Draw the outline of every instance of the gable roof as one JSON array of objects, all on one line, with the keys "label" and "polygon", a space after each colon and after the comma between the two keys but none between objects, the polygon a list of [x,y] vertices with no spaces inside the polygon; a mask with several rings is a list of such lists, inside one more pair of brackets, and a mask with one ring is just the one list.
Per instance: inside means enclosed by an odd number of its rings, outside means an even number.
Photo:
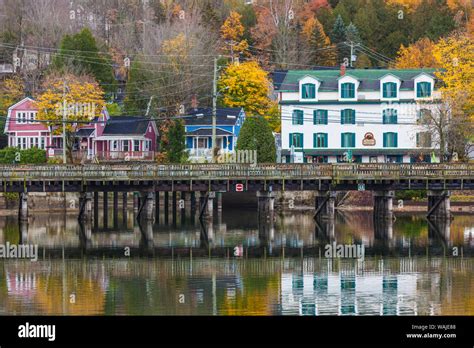
[{"label": "gable roof", "polygon": [[141,135],[145,134],[149,123],[151,122],[151,120],[143,117],[127,116],[111,116],[107,122],[102,135]]},{"label": "gable roof", "polygon": [[[186,114],[183,118],[186,126],[193,125],[212,125],[212,108],[198,108],[188,110]],[[216,108],[216,124],[221,125],[235,125],[240,114],[242,110],[241,108]],[[226,116],[235,116],[230,118]]]},{"label": "gable roof", "polygon": [[29,97],[26,97],[16,103],[9,107],[8,110],[14,109],[15,108],[25,102],[28,101],[34,102],[34,99],[33,99]]},{"label": "gable roof", "polygon": [[11,115],[12,110],[23,103],[27,101],[35,102],[33,101],[35,100],[29,97],[25,97],[25,98],[10,106],[7,111],[7,116],[4,128],[4,133],[10,132],[9,131],[9,126]]},{"label": "gable roof", "polygon": [[[401,89],[414,89],[414,78],[422,73],[424,73],[436,79],[435,73],[437,69],[353,69],[347,70],[346,74],[360,81],[359,90],[380,90],[380,79],[389,74],[393,75],[401,80]],[[298,91],[298,80],[307,75],[311,76],[321,81],[320,91],[326,92],[337,91],[338,87],[338,80],[340,77],[340,70],[289,70],[286,74],[279,90],[284,91],[293,92]]]}]

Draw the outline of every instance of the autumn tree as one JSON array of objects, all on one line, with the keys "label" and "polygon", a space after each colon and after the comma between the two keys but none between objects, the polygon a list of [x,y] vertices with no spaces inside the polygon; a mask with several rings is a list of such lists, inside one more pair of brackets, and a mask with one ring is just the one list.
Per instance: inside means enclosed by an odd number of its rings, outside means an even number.
[{"label": "autumn tree", "polygon": [[247,62],[238,64],[236,63],[229,65],[224,71],[218,82],[218,86],[220,93],[220,101],[224,106],[231,107],[242,107],[246,111],[247,115],[259,115],[268,118],[274,118],[268,112],[276,112],[269,97],[270,89],[270,82],[268,78],[268,73],[263,70],[256,61],[249,61]]},{"label": "autumn tree", "polygon": [[395,62],[395,68],[401,69],[424,68],[434,68],[440,66],[439,61],[434,57],[433,53],[435,46],[434,42],[427,38],[424,38],[419,40],[413,44],[406,47],[401,45],[398,55]]},{"label": "autumn tree", "polygon": [[456,99],[458,95],[464,95],[465,97],[462,109],[472,117],[472,121],[474,121],[474,40],[466,35],[462,34],[456,34],[445,39],[441,39],[435,47],[433,52],[436,59],[442,67],[437,73],[437,76],[443,83],[440,89],[441,93],[446,97]]},{"label": "autumn tree", "polygon": [[243,37],[245,29],[241,22],[242,16],[238,13],[234,11],[231,11],[228,18],[226,19],[221,28],[221,38],[223,42],[224,46],[222,50],[225,54],[229,54],[234,60],[234,58],[244,54],[248,47],[248,43]]},{"label": "autumn tree", "polygon": [[3,131],[8,110],[8,108],[20,100],[24,96],[23,85],[23,81],[18,76],[14,76],[0,81],[0,127],[1,131],[0,140],[0,147],[4,147],[7,142],[7,136],[3,132]]},{"label": "autumn tree", "polygon": [[474,59],[474,43],[471,38],[463,34],[456,34],[441,40],[434,46],[433,55],[441,68],[435,73],[440,82],[439,90],[441,94],[440,102],[436,106],[434,112],[429,114],[427,126],[430,131],[436,138],[442,161],[445,154],[457,153],[461,160],[466,160],[473,142],[474,126],[474,69],[472,63]]},{"label": "autumn tree", "polygon": [[46,125],[52,128],[53,134],[57,135],[63,133],[63,119],[66,118],[65,127],[66,149],[68,160],[72,162],[72,150],[74,142],[74,137],[78,127],[90,121],[95,117],[99,116],[105,104],[104,97],[104,93],[92,77],[88,75],[84,75],[78,76],[67,73],[65,74],[53,74],[47,77],[43,84],[43,88],[44,92],[38,96],[36,103],[38,110],[37,120],[44,120]]},{"label": "autumn tree", "polygon": [[311,62],[318,66],[336,66],[335,48],[331,47],[331,42],[329,38],[326,34],[322,25],[315,17],[312,17],[305,22],[302,30],[303,34],[309,43],[309,48],[312,53],[311,55],[312,57]]}]

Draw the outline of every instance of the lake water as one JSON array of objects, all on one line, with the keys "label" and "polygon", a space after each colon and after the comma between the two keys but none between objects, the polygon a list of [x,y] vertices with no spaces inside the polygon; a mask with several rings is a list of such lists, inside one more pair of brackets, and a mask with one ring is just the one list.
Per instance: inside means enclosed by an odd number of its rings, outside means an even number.
[{"label": "lake water", "polygon": [[[17,243],[35,244],[39,246],[39,261],[0,259],[0,314],[79,315],[474,315],[474,215],[458,215],[449,223],[430,224],[422,215],[397,216],[396,221],[375,226],[370,212],[339,213],[334,224],[313,221],[312,212],[290,212],[275,216],[274,221],[259,224],[255,210],[225,209],[221,214],[215,214],[214,221],[202,226],[196,218],[177,213],[176,219],[162,216],[156,224],[141,226],[136,223],[131,212],[125,220],[120,212],[114,216],[112,212],[105,227],[102,215],[97,226],[80,226],[74,214],[33,214],[27,226],[19,226],[16,216],[0,217],[0,244]],[[365,245],[365,258],[326,258],[326,244]]]}]

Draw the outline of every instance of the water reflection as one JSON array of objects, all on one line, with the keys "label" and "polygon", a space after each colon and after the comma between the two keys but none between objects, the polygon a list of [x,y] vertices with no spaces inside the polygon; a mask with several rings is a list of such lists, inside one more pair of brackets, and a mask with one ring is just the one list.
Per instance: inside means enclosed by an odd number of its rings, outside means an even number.
[{"label": "water reflection", "polygon": [[[89,314],[300,315],[474,315],[474,257],[474,216],[458,215],[451,221],[428,221],[421,215],[398,215],[396,219],[375,222],[370,213],[356,213],[338,214],[335,220],[314,220],[311,213],[276,214],[263,220],[257,219],[254,211],[224,210],[209,221],[199,221],[196,213],[188,215],[180,209],[181,218],[169,218],[161,210],[155,223],[135,220],[135,212],[119,211],[104,222],[103,215],[97,221],[79,224],[76,216],[61,214],[33,215],[27,223],[19,223],[16,216],[0,217],[0,242],[39,244],[39,262],[0,260],[0,314]],[[327,259],[321,251],[332,242],[343,244],[363,244],[366,248],[364,260],[346,259]]]},{"label": "water reflection", "polygon": [[235,247],[240,248],[251,256],[318,256],[327,244],[335,242],[339,244],[364,244],[367,255],[393,255],[408,256],[429,254],[452,256],[454,248],[468,257],[474,250],[473,234],[474,226],[474,216],[466,215],[456,216],[453,221],[447,220],[428,220],[422,215],[400,215],[394,220],[374,221],[371,214],[365,212],[338,214],[335,220],[313,220],[311,213],[280,214],[264,220],[257,219],[254,211],[235,211],[219,212],[213,219],[201,221],[196,215],[186,216],[184,210],[181,218],[167,224],[163,216],[152,223],[135,219],[134,212],[128,213],[125,219],[120,212],[116,213],[114,226],[109,226],[102,216],[97,221],[79,223],[74,215],[54,214],[32,216],[27,223],[19,222],[15,216],[1,217],[0,222],[0,242],[39,244],[40,250],[46,249],[46,254],[57,249],[64,249],[66,258],[74,250],[73,257],[79,251],[85,253],[92,252],[98,255],[103,251],[112,252],[116,250],[119,257],[125,247],[145,251],[151,251],[157,256],[170,254],[165,250],[174,248],[178,252],[189,254],[189,248],[201,249],[205,256],[209,253],[214,256],[232,254]]},{"label": "water reflection", "polygon": [[470,295],[474,289],[474,263],[472,259],[435,258],[367,259],[363,261],[347,260],[329,260],[316,258],[294,259],[259,259],[239,260],[233,259],[179,260],[90,260],[86,262],[79,260],[64,260],[3,262],[0,268],[0,312],[4,314],[16,314],[121,315],[125,314],[148,315],[394,315],[474,315],[474,300]]}]

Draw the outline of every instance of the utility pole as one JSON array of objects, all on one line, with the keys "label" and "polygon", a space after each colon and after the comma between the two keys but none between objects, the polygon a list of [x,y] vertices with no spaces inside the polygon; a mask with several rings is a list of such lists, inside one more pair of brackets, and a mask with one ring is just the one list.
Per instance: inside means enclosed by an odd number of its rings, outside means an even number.
[{"label": "utility pole", "polygon": [[213,102],[212,113],[212,144],[211,148],[212,154],[212,162],[216,162],[216,117],[217,109],[216,111],[217,95],[217,57],[215,57],[214,60],[214,68],[213,87],[212,104]]},{"label": "utility pole", "polygon": [[353,41],[350,41],[350,66],[352,69],[353,65],[353,50],[354,48]]},{"label": "utility pole", "polygon": [[150,110],[151,104],[154,96],[152,95],[150,98],[148,103],[146,112],[145,117],[148,117]]},{"label": "utility pole", "polygon": [[63,128],[62,132],[63,132],[62,136],[63,142],[63,164],[65,164],[67,163],[66,156],[66,109],[67,105],[66,100],[66,91],[67,87],[66,85],[66,81],[64,81],[63,84],[63,120],[62,125],[63,123]]}]

